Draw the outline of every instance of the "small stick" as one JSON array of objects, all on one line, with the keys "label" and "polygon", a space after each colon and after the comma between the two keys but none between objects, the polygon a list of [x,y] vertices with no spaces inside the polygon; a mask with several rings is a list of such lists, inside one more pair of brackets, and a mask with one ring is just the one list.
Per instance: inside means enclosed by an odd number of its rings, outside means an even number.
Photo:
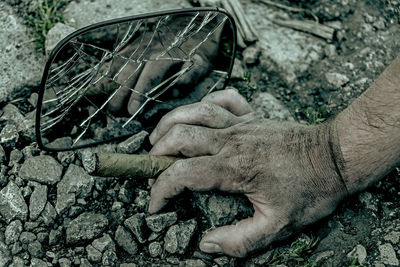
[{"label": "small stick", "polygon": [[[277,7],[283,9],[293,12],[300,12],[309,13],[315,20],[317,23],[319,20],[319,18],[311,11],[305,9],[293,7],[287,6],[283,4],[277,3],[270,0],[258,0],[255,2],[260,2],[266,5],[269,5]],[[253,0],[254,3],[255,0]]]},{"label": "small stick", "polygon": [[175,162],[182,158],[166,156],[142,155],[111,153],[94,153],[86,151],[82,153],[82,162],[85,169],[90,175],[105,177],[131,178],[138,179],[156,178],[156,177]]},{"label": "small stick", "polygon": [[289,20],[273,19],[272,21],[277,24],[283,26],[291,28],[297,30],[307,32],[323,38],[327,40],[333,40],[334,36],[335,29],[332,28],[313,21],[293,20]]}]

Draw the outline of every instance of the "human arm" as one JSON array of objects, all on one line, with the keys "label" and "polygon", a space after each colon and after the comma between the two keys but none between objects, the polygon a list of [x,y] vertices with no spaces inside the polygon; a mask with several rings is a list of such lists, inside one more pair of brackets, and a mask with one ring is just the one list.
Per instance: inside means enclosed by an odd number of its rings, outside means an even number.
[{"label": "human arm", "polygon": [[370,88],[334,120],[315,126],[306,126],[295,123],[282,123],[255,118],[248,104],[233,90],[226,90],[209,95],[200,103],[178,108],[164,117],[149,138],[154,146],[150,153],[160,155],[180,155],[191,157],[177,162],[159,176],[152,188],[149,212],[153,213],[159,211],[169,199],[186,189],[201,191],[214,189],[245,194],[253,204],[255,212],[253,217],[241,221],[234,225],[220,227],[206,234],[199,245],[204,252],[222,252],[229,255],[241,257],[254,250],[265,247],[271,242],[283,239],[307,225],[331,213],[345,196],[362,189],[380,178],[399,163],[400,153],[400,138],[399,129],[400,112],[398,102],[400,95],[399,56]]}]

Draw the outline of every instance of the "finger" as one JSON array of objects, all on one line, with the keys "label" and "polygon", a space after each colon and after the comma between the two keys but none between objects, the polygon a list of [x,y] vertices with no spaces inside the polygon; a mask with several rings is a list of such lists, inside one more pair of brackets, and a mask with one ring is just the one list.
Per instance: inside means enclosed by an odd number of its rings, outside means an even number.
[{"label": "finger", "polygon": [[242,116],[251,112],[252,112],[252,108],[245,98],[239,94],[237,90],[233,88],[228,89],[214,92],[204,97],[201,101],[207,101],[220,106],[226,109],[232,113],[237,116]]},{"label": "finger", "polygon": [[[179,160],[161,174],[153,185],[151,191],[151,198],[149,206],[149,213],[154,213],[159,211],[167,203],[169,199],[177,195],[186,189],[200,191],[215,189],[219,188],[220,184],[224,182],[223,180],[226,175],[223,167],[220,167],[218,163],[216,163],[215,156],[202,156],[204,157],[199,157],[182,160]],[[215,176],[218,170],[219,175]]]},{"label": "finger", "polygon": [[269,220],[263,215],[261,213],[255,212],[254,217],[248,218],[240,221],[236,224],[217,228],[206,234],[202,239],[200,243],[200,248],[203,252],[210,253],[222,253],[236,257],[245,257],[248,253],[258,249],[266,247],[269,243],[273,241],[277,233],[276,224]]},{"label": "finger", "polygon": [[189,69],[179,80],[178,85],[189,85],[196,84],[201,78],[205,76],[210,69],[211,65],[209,61],[204,59],[204,58],[197,54],[195,54],[192,58],[192,62],[188,62],[184,64],[182,68],[189,68]]},{"label": "finger", "polygon": [[131,115],[135,113],[140,107],[143,103],[143,99],[147,100],[141,96],[148,93],[162,82],[166,77],[168,73],[173,71],[173,69],[177,67],[179,63],[174,62],[166,60],[168,61],[158,61],[156,62],[152,61],[147,63],[138,79],[133,91],[129,100],[128,107],[128,111]]},{"label": "finger", "polygon": [[207,102],[200,102],[198,103],[192,104],[180,107],[173,110],[165,115],[160,121],[149,137],[150,141],[153,145],[163,136],[176,124],[185,124],[198,125],[213,128],[227,128],[241,121],[235,115],[223,108],[217,105]]},{"label": "finger", "polygon": [[217,130],[200,126],[180,124],[175,124],[162,138],[157,141],[151,150],[149,154],[158,155],[173,155],[177,156],[182,155],[187,157],[191,157],[217,154],[221,149],[223,145],[222,139],[219,135]]}]

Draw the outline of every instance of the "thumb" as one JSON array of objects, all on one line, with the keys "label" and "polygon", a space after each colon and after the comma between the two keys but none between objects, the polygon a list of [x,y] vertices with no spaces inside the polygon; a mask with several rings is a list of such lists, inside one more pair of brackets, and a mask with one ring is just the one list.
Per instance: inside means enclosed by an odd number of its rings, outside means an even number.
[{"label": "thumb", "polygon": [[245,257],[248,253],[261,248],[264,248],[275,239],[279,231],[279,227],[260,213],[255,213],[253,217],[242,220],[236,224],[217,228],[205,235],[200,242],[200,248],[203,252],[210,253],[222,253],[237,257]]}]

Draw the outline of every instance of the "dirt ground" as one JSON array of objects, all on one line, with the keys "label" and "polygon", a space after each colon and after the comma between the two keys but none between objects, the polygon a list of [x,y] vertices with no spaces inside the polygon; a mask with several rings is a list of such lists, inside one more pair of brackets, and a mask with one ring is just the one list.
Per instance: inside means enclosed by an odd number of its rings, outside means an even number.
[{"label": "dirt ground", "polygon": [[[197,248],[202,235],[210,226],[210,219],[213,215],[227,224],[252,213],[247,202],[239,196],[222,195],[218,193],[194,194],[187,191],[166,208],[167,217],[174,221],[159,233],[148,229],[145,222],[149,197],[149,187],[145,183],[104,179],[94,180],[82,172],[79,152],[47,153],[39,150],[30,131],[21,130],[19,141],[2,143],[0,152],[1,174],[0,210],[2,217],[0,221],[0,265],[9,266],[235,266],[400,266],[400,167],[396,169],[366,191],[346,199],[333,214],[291,238],[244,259],[239,259],[218,255],[206,255]],[[308,64],[304,70],[296,73],[296,78],[289,82],[278,62],[273,62],[263,50],[254,63],[244,64],[244,48],[238,51],[237,58],[242,64],[243,73],[248,72],[247,78],[233,77],[231,84],[237,88],[250,100],[255,92],[269,92],[284,104],[295,119],[303,123],[319,123],[338,114],[363,92],[394,59],[400,52],[400,1],[390,0],[363,1],[349,0],[277,0],[278,3],[311,11],[318,17],[321,23],[336,26],[334,39],[329,41],[313,36],[321,49],[317,58]],[[23,178],[23,170],[36,171],[31,165],[44,163],[55,170],[50,174],[61,177],[55,182],[29,181]],[[11,101],[26,120],[34,108],[29,100],[39,87],[28,85]],[[27,209],[19,216],[7,214],[8,204],[4,204],[6,189],[13,194],[13,199]],[[22,19],[31,7],[30,1],[18,0],[5,0]],[[165,250],[167,242],[182,241],[186,234],[191,237],[182,253],[171,253]],[[63,200],[58,192],[61,183],[70,189],[78,184],[73,177],[77,177],[85,182]],[[269,7],[273,11],[284,12],[293,19],[312,19],[311,13],[283,11],[277,7]],[[0,128],[6,127],[13,120],[3,114],[10,114],[6,109],[6,103],[0,103]],[[84,233],[79,236],[79,223],[96,222],[95,233]],[[257,1],[242,0],[242,5],[250,12]],[[37,217],[32,219],[35,202],[44,204]],[[221,206],[221,210],[210,208],[212,200]],[[134,242],[136,247],[125,245],[126,240]],[[149,144],[145,142],[142,149],[148,150]],[[132,231],[126,221],[133,221]],[[31,31],[36,31],[26,22]]]}]

